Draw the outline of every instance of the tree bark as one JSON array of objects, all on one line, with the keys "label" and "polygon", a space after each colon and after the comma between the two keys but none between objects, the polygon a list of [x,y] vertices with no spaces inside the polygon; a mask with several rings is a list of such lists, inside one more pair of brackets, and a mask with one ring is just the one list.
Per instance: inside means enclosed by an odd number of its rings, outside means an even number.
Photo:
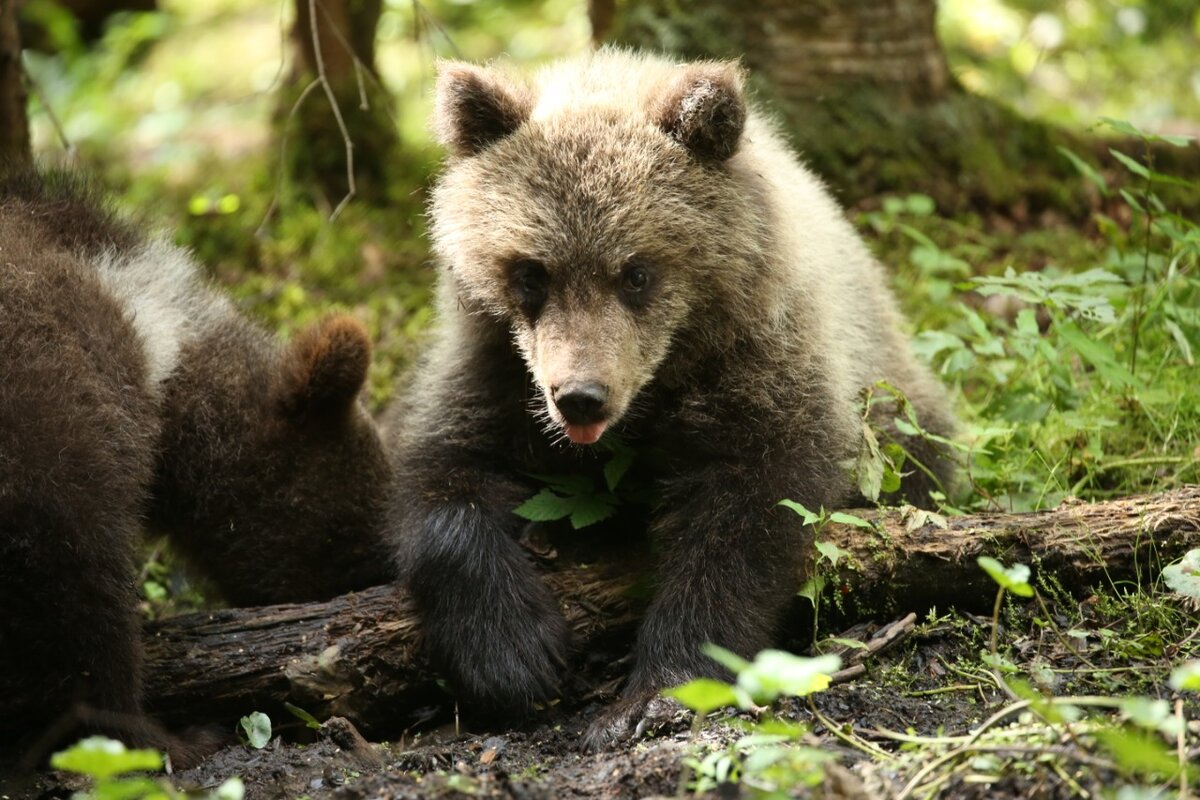
[{"label": "tree bark", "polygon": [[625,4],[625,14],[614,27],[611,17],[603,27],[597,24],[597,5],[591,6],[594,31],[612,31],[615,36],[645,44],[654,43],[696,58],[712,57],[741,58],[751,69],[769,76],[776,97],[792,104],[866,85],[887,89],[894,102],[924,103],[943,97],[953,82],[936,36],[936,0],[807,0],[762,0],[749,4],[736,0],[704,0],[687,4],[686,11],[674,0],[640,0]]},{"label": "tree bark", "polygon": [[27,117],[27,101],[21,57],[21,46],[18,30],[17,12],[21,0],[0,0],[0,166],[7,162],[18,163],[28,163],[31,159],[30,141]]},{"label": "tree bark", "polygon": [[[1003,105],[963,90],[952,76],[936,34],[936,0],[762,0],[753,4],[730,0],[623,0],[612,14],[612,0],[598,0],[590,6],[596,40],[676,53],[687,58],[735,58],[748,65],[756,92],[778,113],[804,161],[829,183],[842,202],[851,203],[890,192],[922,192],[932,196],[941,212],[996,211],[1021,219],[1048,209],[1081,220],[1090,219],[1100,200],[1059,151],[1060,147],[1091,156],[1118,174],[1124,174],[1108,152],[1110,141],[1084,137],[1023,117]],[[1200,162],[1200,149],[1156,147],[1156,168],[1172,174],[1191,174]]]},{"label": "tree bark", "polygon": [[[321,603],[227,610],[183,616],[147,625],[147,696],[154,711],[165,721],[177,724],[232,718],[256,709],[273,712],[286,700],[319,717],[348,716],[370,736],[396,736],[418,718],[421,710],[448,700],[419,654],[419,628],[404,592],[386,585]],[[830,523],[817,535],[850,553],[827,577],[826,594],[838,598],[845,618],[877,618],[953,605],[975,609],[990,608],[997,588],[975,563],[980,554],[1033,565],[1035,574],[1053,574],[1064,586],[1080,591],[1111,580],[1152,578],[1160,566],[1200,543],[1200,487],[1189,487],[1158,494],[1090,504],[1065,504],[1056,510],[1022,514],[993,514],[949,518],[945,530],[929,523],[912,531],[899,512],[862,512],[876,524],[872,530]],[[582,565],[555,557],[545,575],[574,631],[577,651],[591,654],[627,651],[646,598],[639,575],[627,567]],[[793,621],[792,633],[809,629]]]}]

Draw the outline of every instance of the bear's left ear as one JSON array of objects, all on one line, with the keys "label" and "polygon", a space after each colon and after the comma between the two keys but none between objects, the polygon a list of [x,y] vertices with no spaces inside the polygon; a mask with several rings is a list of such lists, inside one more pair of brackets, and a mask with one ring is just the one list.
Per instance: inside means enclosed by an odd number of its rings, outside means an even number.
[{"label": "bear's left ear", "polygon": [[747,112],[743,91],[743,70],[737,62],[702,62],[681,66],[681,72],[651,110],[652,118],[672,138],[681,144],[695,157],[701,160],[723,162],[736,152],[743,130]]},{"label": "bear's left ear", "polygon": [[289,416],[300,418],[327,417],[340,417],[346,414],[355,402],[365,382],[370,361],[371,346],[367,331],[361,323],[347,315],[334,315],[299,332],[288,346],[283,359],[283,386],[282,407]]},{"label": "bear's left ear", "polygon": [[528,89],[507,82],[497,70],[478,67],[464,62],[445,61],[438,63],[434,121],[435,132],[439,141],[456,155],[463,156],[473,155],[514,132],[527,120],[531,112],[532,104]]}]

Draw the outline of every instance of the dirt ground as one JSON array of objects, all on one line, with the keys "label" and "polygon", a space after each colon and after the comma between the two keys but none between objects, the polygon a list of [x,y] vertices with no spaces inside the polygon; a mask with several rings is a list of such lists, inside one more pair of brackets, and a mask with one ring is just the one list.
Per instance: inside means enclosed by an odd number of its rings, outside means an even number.
[{"label": "dirt ground", "polygon": [[[195,769],[173,774],[172,784],[199,798],[235,775],[243,779],[247,800],[306,798],[338,800],[483,797],[528,800],[679,797],[684,760],[728,747],[766,713],[809,726],[803,742],[833,756],[819,784],[766,795],[744,781],[710,787],[697,796],[712,798],[801,797],[870,800],[908,796],[962,799],[1110,796],[1117,777],[1104,759],[1077,752],[1058,759],[1045,754],[1064,750],[1060,741],[1040,744],[1023,732],[1000,764],[963,763],[959,769],[947,769],[935,792],[910,794],[923,768],[938,761],[937,753],[922,752],[894,739],[897,735],[948,738],[970,732],[1011,701],[989,680],[979,655],[987,646],[991,619],[953,612],[915,626],[911,634],[866,661],[867,672],[805,700],[788,699],[757,716],[717,712],[696,735],[683,712],[641,740],[604,753],[583,753],[578,746],[584,729],[614,693],[629,664],[623,653],[591,654],[584,674],[575,676],[569,696],[590,698],[573,705],[566,701],[517,726],[505,721],[482,724],[456,718],[453,702],[427,710],[398,741],[367,743],[352,725],[334,718],[314,733],[297,720],[274,719],[275,737],[261,750],[233,743]],[[1039,633],[1039,624],[1018,608],[1008,614],[1011,627],[1000,631],[1009,653],[1025,672],[1037,662],[1058,676],[1055,694],[1095,693],[1096,681],[1112,672],[1111,692],[1154,694],[1154,682],[1144,682],[1154,663],[1132,664],[1127,654],[1104,647],[1102,635],[1083,650],[1071,649],[1066,641]],[[78,779],[50,772],[29,797],[66,798],[85,785]],[[1121,620],[1075,618],[1073,632],[1113,630]],[[1070,758],[1094,761],[1088,770],[1071,768]],[[1197,704],[1188,703],[1187,717],[1197,719]]]}]

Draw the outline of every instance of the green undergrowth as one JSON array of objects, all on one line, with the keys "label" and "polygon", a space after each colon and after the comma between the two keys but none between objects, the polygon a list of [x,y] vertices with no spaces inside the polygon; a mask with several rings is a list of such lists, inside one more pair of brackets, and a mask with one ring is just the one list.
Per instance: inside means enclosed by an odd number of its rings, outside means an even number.
[{"label": "green undergrowth", "polygon": [[[1073,602],[1052,579],[1020,564],[1009,566],[981,557],[980,566],[999,584],[992,619],[932,611],[899,653],[867,658],[868,676],[837,687],[840,659],[831,654],[809,659],[766,650],[751,664],[713,647],[710,654],[737,676],[733,683],[701,679],[667,693],[696,713],[692,728],[693,755],[685,759],[679,794],[727,793],[729,785],[740,784],[744,798],[809,797],[809,788],[847,780],[832,771],[848,765],[867,796],[899,798],[968,797],[1079,797],[1136,798],[1183,797],[1200,776],[1195,760],[1200,748],[1200,642],[1191,608],[1200,596],[1200,549],[1169,568],[1151,588],[1105,585],[1082,602]],[[861,662],[869,641],[832,639],[844,658]],[[906,725],[898,709],[921,711]]]},{"label": "green undergrowth", "polygon": [[[917,332],[914,346],[957,393],[968,449],[965,491],[958,498],[963,509],[1027,510],[1051,506],[1066,496],[1101,498],[1164,489],[1200,480],[1200,393],[1195,392],[1196,360],[1200,352],[1200,230],[1195,217],[1200,205],[1164,204],[1157,187],[1181,189],[1200,200],[1200,187],[1175,176],[1159,174],[1139,152],[1118,153],[1125,173],[1105,178],[1079,155],[1062,153],[1109,202],[1107,213],[1096,212],[1086,230],[1049,226],[986,232],[971,220],[942,220],[927,196],[892,197],[861,217],[865,226],[879,235],[876,251],[895,269],[897,290]],[[1159,145],[1161,140],[1114,121],[1110,127]]]}]

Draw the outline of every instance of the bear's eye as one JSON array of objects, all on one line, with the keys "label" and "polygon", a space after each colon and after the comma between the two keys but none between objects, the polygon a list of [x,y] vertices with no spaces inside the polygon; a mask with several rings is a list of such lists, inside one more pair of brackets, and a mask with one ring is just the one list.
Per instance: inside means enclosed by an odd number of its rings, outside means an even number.
[{"label": "bear's eye", "polygon": [[635,261],[627,266],[622,274],[621,285],[621,291],[624,301],[632,307],[637,308],[645,305],[649,298],[652,281],[652,272],[649,266],[643,262]]},{"label": "bear's eye", "polygon": [[532,259],[521,259],[514,262],[510,268],[510,283],[522,310],[531,315],[535,315],[544,303],[548,293],[549,278],[546,268],[542,263]]}]

